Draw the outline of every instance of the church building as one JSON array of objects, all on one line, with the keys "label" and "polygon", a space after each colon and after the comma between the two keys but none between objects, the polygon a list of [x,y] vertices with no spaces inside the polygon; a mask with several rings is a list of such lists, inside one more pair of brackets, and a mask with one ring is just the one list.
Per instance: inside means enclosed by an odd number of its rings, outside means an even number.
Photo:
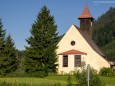
[{"label": "church building", "polygon": [[64,73],[70,73],[71,71],[75,71],[77,67],[79,69],[81,68],[81,64],[84,63],[87,65],[88,64],[90,64],[91,67],[98,71],[103,67],[110,67],[110,66],[109,62],[105,59],[105,55],[104,54],[95,43],[92,39],[92,23],[94,19],[91,15],[88,8],[88,7],[87,3],[82,13],[78,18],[80,21],[80,27],[75,26],[77,25],[72,25],[62,38],[57,45],[58,47],[57,51],[56,49],[58,61],[59,66],[58,64],[58,72],[59,74]]}]

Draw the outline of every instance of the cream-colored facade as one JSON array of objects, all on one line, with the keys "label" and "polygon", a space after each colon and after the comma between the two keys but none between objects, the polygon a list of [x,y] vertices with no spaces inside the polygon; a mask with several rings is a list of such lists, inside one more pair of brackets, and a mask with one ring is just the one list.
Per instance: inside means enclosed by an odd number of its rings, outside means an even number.
[{"label": "cream-colored facade", "polygon": [[[75,62],[75,58],[74,60],[75,55],[81,55],[81,62],[85,62],[87,64],[85,65],[90,64],[90,66],[98,71],[101,69],[99,68],[106,67],[110,67],[110,64],[105,60],[104,55],[100,50],[89,36],[84,32],[80,30],[77,26],[73,25],[72,25],[65,35],[63,37],[58,44],[57,43],[58,49],[55,51],[57,52],[58,64],[59,64],[58,68],[58,72],[59,74],[62,73],[70,73],[71,71],[75,71],[76,67],[74,66]],[[66,54],[59,54],[70,50],[72,50],[72,49],[80,51],[85,53],[87,54],[74,53],[70,52],[72,53],[67,53],[68,57],[68,66],[66,67],[63,66],[63,56]],[[73,41],[75,42],[75,45],[71,45],[72,40]],[[82,67],[77,67],[80,68]]]}]

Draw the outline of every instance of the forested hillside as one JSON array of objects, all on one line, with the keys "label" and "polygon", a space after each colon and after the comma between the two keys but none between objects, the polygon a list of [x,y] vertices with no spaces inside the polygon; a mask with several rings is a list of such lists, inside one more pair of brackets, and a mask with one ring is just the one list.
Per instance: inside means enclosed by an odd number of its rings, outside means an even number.
[{"label": "forested hillside", "polygon": [[110,9],[96,20],[94,21],[93,30],[93,39],[99,47],[100,47],[107,57],[108,61],[109,60],[115,61],[115,8],[111,7]]}]

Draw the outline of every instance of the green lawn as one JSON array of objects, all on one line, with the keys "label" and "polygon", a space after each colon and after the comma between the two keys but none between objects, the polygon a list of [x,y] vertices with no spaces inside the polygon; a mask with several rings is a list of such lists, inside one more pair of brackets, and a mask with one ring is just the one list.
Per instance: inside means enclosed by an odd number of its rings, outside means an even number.
[{"label": "green lawn", "polygon": [[113,77],[100,77],[103,83],[105,83],[106,86],[115,86],[115,76]]},{"label": "green lawn", "polygon": [[30,77],[26,78],[28,77],[20,78],[0,78],[0,81],[5,81],[9,83],[17,83],[21,84],[19,83],[28,84],[34,86],[34,85],[38,86],[41,85],[39,86],[43,85],[52,84],[59,83],[63,86],[65,86],[67,83],[67,79],[66,81],[67,77],[68,76],[49,76],[45,78],[36,78]]},{"label": "green lawn", "polygon": [[[42,86],[50,84],[60,83],[61,85],[62,86],[66,86],[67,84],[67,77],[69,76],[49,76],[45,78],[32,78],[34,77],[26,78],[28,77],[22,78],[0,78],[0,81],[5,81],[9,83],[16,83],[23,84],[21,83],[25,84],[28,84],[30,86]],[[102,81],[103,82],[104,82],[106,86],[115,86],[115,77],[100,77]],[[75,84],[76,82],[75,78],[72,77],[72,83]],[[17,86],[19,86],[18,84]]]}]

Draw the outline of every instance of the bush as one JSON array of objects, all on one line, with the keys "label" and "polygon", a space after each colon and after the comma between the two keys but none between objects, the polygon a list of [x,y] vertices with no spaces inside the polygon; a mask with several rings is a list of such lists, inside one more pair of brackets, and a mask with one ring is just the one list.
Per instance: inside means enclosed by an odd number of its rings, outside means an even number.
[{"label": "bush", "polygon": [[3,76],[0,75],[0,77],[37,77],[42,78],[48,76],[48,75],[45,71],[33,72],[29,72],[29,73],[22,71],[17,71],[13,72]]},{"label": "bush", "polygon": [[17,71],[10,73],[5,76],[2,77],[28,77],[30,75],[26,73],[27,72],[21,71],[19,72]]},{"label": "bush", "polygon": [[[83,69],[81,72],[77,71],[76,74],[75,74],[78,81],[78,82],[77,86],[87,86],[87,70]],[[95,71],[96,70],[91,69],[90,72],[90,78],[89,83],[90,81],[90,86],[104,86],[104,84],[103,84]]]},{"label": "bush", "polygon": [[47,75],[49,74],[44,71],[40,71],[36,72],[27,72],[29,73],[25,72],[27,75],[27,77],[34,77],[43,78],[47,76],[49,76]]},{"label": "bush", "polygon": [[114,73],[111,68],[107,68],[103,67],[102,69],[101,67],[99,74],[103,76],[113,76],[114,74]]}]

